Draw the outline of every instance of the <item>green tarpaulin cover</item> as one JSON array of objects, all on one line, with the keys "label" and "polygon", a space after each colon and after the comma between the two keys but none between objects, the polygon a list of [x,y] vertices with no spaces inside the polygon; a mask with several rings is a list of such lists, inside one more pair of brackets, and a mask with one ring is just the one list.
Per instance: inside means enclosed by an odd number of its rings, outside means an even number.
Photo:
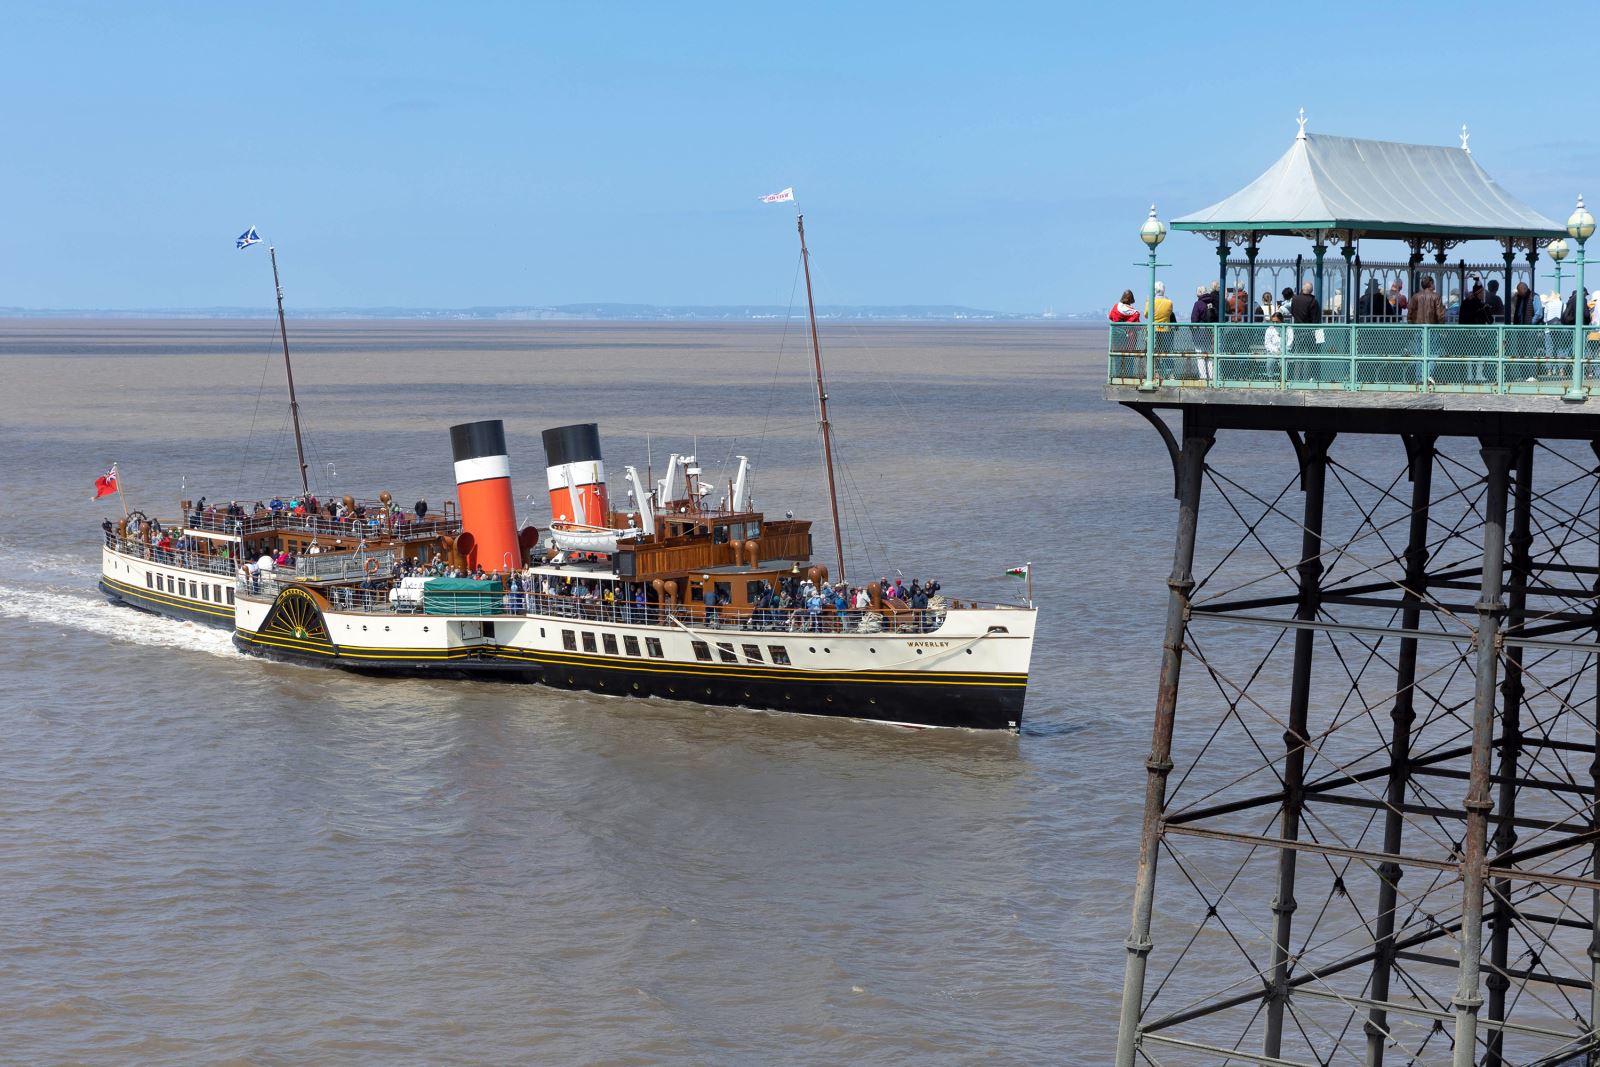
[{"label": "green tarpaulin cover", "polygon": [[433,578],[424,583],[422,603],[424,613],[435,615],[495,615],[503,612],[503,594],[499,581],[446,578]]}]

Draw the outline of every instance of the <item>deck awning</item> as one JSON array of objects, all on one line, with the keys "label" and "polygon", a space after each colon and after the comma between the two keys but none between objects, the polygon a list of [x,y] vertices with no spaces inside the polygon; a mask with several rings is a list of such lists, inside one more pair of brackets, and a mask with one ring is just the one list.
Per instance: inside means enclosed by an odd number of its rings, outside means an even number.
[{"label": "deck awning", "polygon": [[1409,239],[1424,237],[1461,240],[1491,238],[1542,240],[1564,236],[1564,228],[1506,193],[1463,147],[1420,145],[1303,133],[1271,168],[1247,186],[1217,204],[1173,220],[1174,230],[1300,235],[1313,231],[1337,231],[1359,237]]}]

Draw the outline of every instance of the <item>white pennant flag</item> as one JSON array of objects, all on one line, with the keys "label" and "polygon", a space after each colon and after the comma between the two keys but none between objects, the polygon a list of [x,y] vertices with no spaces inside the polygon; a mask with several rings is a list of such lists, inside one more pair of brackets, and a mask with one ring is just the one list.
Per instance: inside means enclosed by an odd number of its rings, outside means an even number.
[{"label": "white pennant flag", "polygon": [[770,203],[791,202],[795,200],[793,188],[789,187],[777,193],[765,196],[759,198],[760,202],[765,203]]}]

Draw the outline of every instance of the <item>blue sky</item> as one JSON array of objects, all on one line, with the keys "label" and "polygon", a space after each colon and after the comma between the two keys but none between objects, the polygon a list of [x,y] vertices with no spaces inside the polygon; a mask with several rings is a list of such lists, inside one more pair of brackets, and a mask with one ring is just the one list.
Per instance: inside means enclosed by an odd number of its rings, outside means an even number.
[{"label": "blue sky", "polygon": [[[8,102],[0,180],[0,306],[88,308],[260,305],[271,299],[262,249],[235,253],[231,239],[250,223],[279,247],[291,306],[453,306],[618,301],[688,304],[789,303],[795,255],[792,213],[754,199],[792,184],[806,213],[822,303],[954,303],[1019,312],[1107,307],[1125,285],[1139,286],[1137,229],[1152,199],[1166,218],[1210,204],[1256,176],[1290,144],[1302,105],[1312,131],[1447,144],[1466,121],[1477,160],[1514,194],[1559,221],[1598,171],[1594,113],[1579,100],[1565,129],[1550,101],[1574,101],[1573,60],[1560,58],[1562,24],[1592,39],[1593,11],[1573,4],[1523,16],[1492,6],[1333,5],[1297,14],[1293,6],[1087,5],[428,4],[206,4],[8,3],[0,90]],[[1163,249],[1177,292],[1214,275],[1214,255],[1199,237],[1175,234]]]}]

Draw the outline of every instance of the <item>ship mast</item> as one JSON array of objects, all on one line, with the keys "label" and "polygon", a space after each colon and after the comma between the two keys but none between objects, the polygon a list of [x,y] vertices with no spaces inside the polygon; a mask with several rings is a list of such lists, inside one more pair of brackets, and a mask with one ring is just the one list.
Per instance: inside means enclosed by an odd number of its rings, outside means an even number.
[{"label": "ship mast", "polygon": [[797,223],[807,290],[808,307],[815,371],[820,423],[831,510],[838,570],[835,582],[844,583],[845,570],[831,441],[831,430],[827,406],[827,394],[825,388],[809,266],[809,253],[806,245],[803,216],[797,213]]},{"label": "ship mast", "polygon": [[273,270],[278,317],[287,379],[290,410],[304,496],[309,496],[308,467],[306,462],[289,350],[287,339],[283,289],[280,281],[274,246],[269,246],[269,254]]}]

